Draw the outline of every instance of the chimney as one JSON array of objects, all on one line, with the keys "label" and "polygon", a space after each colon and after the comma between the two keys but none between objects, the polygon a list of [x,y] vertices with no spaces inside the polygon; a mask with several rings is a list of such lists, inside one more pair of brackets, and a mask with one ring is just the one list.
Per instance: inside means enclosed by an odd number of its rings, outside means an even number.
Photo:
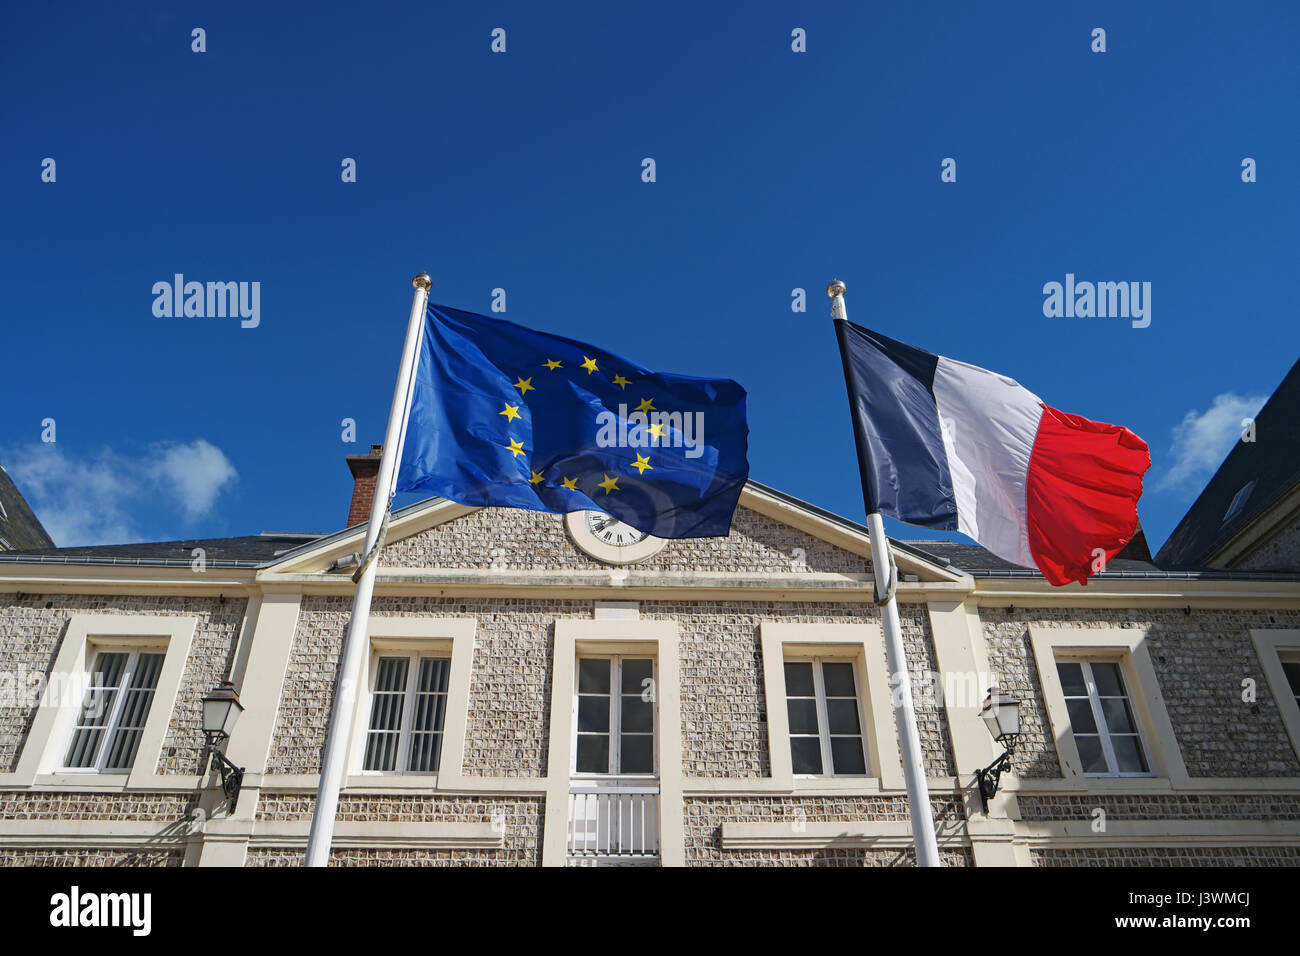
[{"label": "chimney", "polygon": [[354,479],[354,485],[347,523],[347,528],[366,522],[369,518],[374,496],[382,451],[382,445],[372,445],[368,455],[347,456],[346,460]]}]

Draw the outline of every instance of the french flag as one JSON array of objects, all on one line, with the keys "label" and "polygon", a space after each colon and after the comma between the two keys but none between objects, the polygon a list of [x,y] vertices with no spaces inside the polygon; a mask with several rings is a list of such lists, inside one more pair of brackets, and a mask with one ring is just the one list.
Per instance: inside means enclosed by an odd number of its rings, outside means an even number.
[{"label": "french flag", "polygon": [[1137,530],[1137,504],[1150,460],[1148,445],[1127,428],[1093,421],[1052,408],[1011,378],[901,343],[838,318],[835,322],[847,381],[867,510],[931,529],[960,531],[1006,561],[1037,569],[1054,585],[1086,581],[1128,543]]}]

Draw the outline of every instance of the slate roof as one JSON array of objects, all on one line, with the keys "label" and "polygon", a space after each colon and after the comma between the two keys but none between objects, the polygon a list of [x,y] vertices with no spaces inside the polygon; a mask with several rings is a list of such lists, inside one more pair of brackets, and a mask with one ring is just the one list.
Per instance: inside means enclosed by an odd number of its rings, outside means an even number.
[{"label": "slate roof", "polygon": [[[194,548],[204,547],[208,567],[257,568],[271,565],[292,553],[319,545],[348,533],[348,529],[325,534],[303,533],[268,533],[238,537],[163,542],[42,549],[19,552],[0,552],[0,563],[20,562],[138,566],[189,566]],[[891,540],[892,547],[940,566],[977,577],[1042,577],[1037,571],[1009,563],[976,544],[939,540]],[[1145,539],[1136,548],[1132,544],[1109,564],[1101,578],[1183,578],[1196,577],[1300,580],[1300,574],[1228,571],[1168,571],[1138,556],[1145,554]],[[868,534],[867,527],[752,480],[754,488],[862,534]],[[422,500],[394,512],[394,519],[430,503]]]},{"label": "slate roof", "polygon": [[[941,540],[911,540],[897,543],[912,551],[931,556],[934,563],[947,564],[977,576],[990,575],[1039,576],[1038,572],[1009,562],[977,545]],[[1122,552],[1107,565],[1107,573],[1114,576],[1133,575],[1149,575],[1162,576],[1166,572],[1151,561],[1123,557]]]},{"label": "slate roof", "polygon": [[[26,549],[55,548],[54,543],[29,506],[4,468],[0,465],[0,537],[8,541],[8,547],[16,550]],[[0,544],[0,551],[5,550],[5,546]]]},{"label": "slate roof", "polygon": [[130,565],[151,566],[178,566],[192,564],[194,548],[203,548],[206,564],[215,567],[241,567],[256,568],[272,562],[287,553],[324,536],[312,533],[265,533],[257,535],[208,539],[190,539],[179,541],[39,549],[0,553],[0,560],[18,560],[46,563]]},{"label": "slate roof", "polygon": [[[1255,442],[1238,441],[1208,484],[1157,554],[1156,560],[1166,567],[1201,567],[1213,560],[1215,554],[1300,483],[1300,444],[1296,437],[1296,423],[1300,418],[1300,362],[1296,362],[1255,419]],[[1252,481],[1254,485],[1241,508],[1226,522],[1225,518],[1235,496]]]}]

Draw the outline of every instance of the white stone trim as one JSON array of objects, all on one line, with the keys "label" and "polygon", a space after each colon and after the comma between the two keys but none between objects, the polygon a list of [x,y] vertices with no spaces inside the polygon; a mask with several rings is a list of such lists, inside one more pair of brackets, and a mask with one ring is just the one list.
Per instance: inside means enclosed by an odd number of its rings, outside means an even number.
[{"label": "white stone trim", "polygon": [[1260,665],[1263,670],[1269,688],[1296,753],[1300,757],[1300,709],[1282,667],[1282,655],[1300,657],[1300,630],[1274,629],[1252,629],[1250,633]]},{"label": "white stone trim", "polygon": [[1022,822],[1017,825],[1016,842],[1037,849],[1148,847],[1203,847],[1300,846],[1300,834],[1294,821],[1252,820],[1107,820],[1105,832],[1093,832],[1091,820]]},{"label": "white stone trim", "polygon": [[865,720],[864,739],[868,745],[869,777],[833,779],[846,781],[845,789],[868,790],[900,790],[904,788],[882,630],[876,623],[792,623],[764,621],[760,623],[760,639],[763,664],[770,770],[774,787],[785,792],[826,787],[833,778],[794,779],[791,762],[784,667],[787,652],[805,656],[824,648],[826,655],[852,660],[856,667]]},{"label": "white stone trim", "polygon": [[[1001,751],[992,738],[979,714],[985,694],[995,679],[990,669],[983,629],[977,610],[969,603],[952,600],[929,602],[928,611],[937,671],[946,679],[951,675],[959,677],[943,687],[943,702],[955,766],[968,820],[985,815],[974,777],[975,770],[989,765]],[[1013,775],[1007,775],[1002,782],[1002,788],[990,804],[989,812],[992,817],[1007,818],[1007,806],[1002,791],[1013,782]],[[984,847],[975,845],[976,865],[986,864],[981,857]]]},{"label": "white stone trim", "polygon": [[600,620],[640,620],[640,602],[632,601],[619,601],[597,600],[594,606],[593,618]]},{"label": "white stone trim", "polygon": [[[413,822],[365,821],[338,821],[331,845],[334,849],[358,848],[405,849],[501,849],[504,845],[504,830],[498,825],[487,823],[444,821]],[[310,825],[310,820],[293,821],[258,821],[249,843],[249,849],[276,847],[305,848]]]},{"label": "white stone trim", "polygon": [[685,858],[683,779],[681,750],[680,673],[678,626],[672,621],[559,619],[555,620],[543,851],[542,866],[564,866],[567,858],[567,837],[574,723],[574,688],[577,655],[580,649],[601,653],[646,653],[655,657],[658,679],[656,690],[658,763],[660,860],[663,866],[684,866]]},{"label": "white stone trim", "polygon": [[[165,657],[137,753],[129,775],[67,772],[61,762],[83,700],[69,700],[70,694],[43,694],[14,774],[0,775],[0,785],[34,786],[38,778],[93,782],[99,777],[113,777],[114,789],[139,789],[145,781],[155,779],[162,748],[172,718],[198,620],[194,615],[93,614],[75,613],[70,615],[56,660],[47,675],[86,675],[95,649],[105,644],[154,644],[165,648]],[[63,676],[59,679],[65,690],[69,681]]]},{"label": "white stone trim", "polygon": [[832,822],[791,821],[776,823],[746,823],[726,822],[721,825],[721,849],[726,850],[755,849],[784,849],[815,850],[833,848],[905,849],[913,846],[910,823],[903,821],[864,822],[860,821]]},{"label": "white stone trim", "polygon": [[1156,788],[1188,788],[1190,780],[1164,701],[1145,640],[1145,631],[1139,628],[1090,627],[1050,628],[1030,623],[1029,633],[1038,676],[1063,776],[1068,781],[1081,784],[1087,792],[1131,788],[1144,777],[1085,777],[1073,736],[1063,693],[1055,665],[1058,657],[1062,659],[1112,656],[1117,657],[1153,774]]},{"label": "white stone trim", "polygon": [[[249,848],[285,847],[305,848],[311,821],[258,821],[250,838],[246,828],[234,828],[222,821],[207,821],[201,830],[172,832],[172,825],[159,821],[123,821],[35,820],[31,821],[6,821],[0,834],[0,843],[7,847],[74,848],[118,848],[141,852],[183,849],[193,844],[236,845],[247,843]],[[338,821],[332,846],[336,848],[429,849],[500,849],[504,844],[504,831],[491,823],[444,821]],[[211,854],[206,854],[204,865],[212,865]],[[244,856],[241,847],[237,865],[242,864]]]},{"label": "white stone trim", "polygon": [[[1112,579],[1093,577],[1085,588],[1076,582],[1056,587],[1042,577],[1030,578],[974,577],[972,600],[979,607],[1122,609],[1149,608],[1267,610],[1300,609],[1300,594],[1293,583],[1273,580],[1155,578],[1151,579]],[[900,583],[899,600],[903,600],[903,587]]]},{"label": "white stone trim", "polygon": [[[363,785],[396,786],[400,789],[411,786],[427,789],[445,789],[465,786],[463,766],[477,619],[468,618],[372,616],[368,625],[369,651],[363,663],[350,732],[347,784],[346,792],[351,792],[352,780],[365,781]],[[363,771],[365,742],[372,701],[372,683],[377,659],[386,651],[405,653],[448,653],[451,659],[443,734],[443,748],[438,774],[418,775],[376,773]]]},{"label": "white stone trim", "polygon": [[269,761],[277,716],[290,663],[300,610],[300,597],[295,594],[275,593],[257,596],[251,601],[240,643],[248,649],[241,662],[237,656],[232,677],[244,708],[225,750],[228,757],[238,765],[246,768],[246,776],[263,773]]},{"label": "white stone trim", "polygon": [[142,567],[115,565],[93,565],[3,562],[0,566],[0,592],[83,594],[111,595],[164,594],[187,597],[224,595],[228,597],[244,597],[251,593],[255,575],[254,569],[211,568],[203,573],[197,573],[189,567]]},{"label": "white stone trim", "polygon": [[[532,776],[506,777],[454,776],[448,771],[435,775],[396,775],[368,773],[347,775],[344,784],[345,792],[350,795],[375,795],[408,793],[412,790],[465,793],[506,793],[524,795],[544,794],[547,789],[547,778]],[[255,775],[250,773],[245,776],[245,787],[254,786],[273,791],[316,792],[319,778],[313,774],[279,774]]]}]

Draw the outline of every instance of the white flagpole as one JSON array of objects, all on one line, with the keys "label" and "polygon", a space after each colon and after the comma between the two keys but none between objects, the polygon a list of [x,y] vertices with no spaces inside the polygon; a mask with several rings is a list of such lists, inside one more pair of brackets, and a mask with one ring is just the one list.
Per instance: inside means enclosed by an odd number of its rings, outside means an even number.
[{"label": "white flagpole", "polygon": [[417,362],[431,280],[427,273],[421,273],[411,280],[415,290],[400,367],[393,397],[363,550],[363,561],[369,560],[357,583],[352,613],[342,650],[342,657],[328,729],[316,802],[309,833],[306,858],[308,868],[328,865],[340,789],[347,761],[348,736],[357,694],[357,684],[366,649],[368,624],[379,555],[372,555],[394,489],[396,468],[404,438],[407,411]]},{"label": "white flagpole", "polygon": [[[902,763],[908,795],[917,866],[940,867],[933,815],[929,800],[928,785],[922,762],[922,752],[894,588],[897,583],[889,578],[898,573],[891,560],[890,547],[884,529],[882,516],[876,511],[867,516],[877,595],[889,596],[881,609],[888,664],[896,684],[893,688],[896,721],[900,738]],[[828,287],[833,319],[847,319],[844,301],[845,283],[835,279]]]}]

